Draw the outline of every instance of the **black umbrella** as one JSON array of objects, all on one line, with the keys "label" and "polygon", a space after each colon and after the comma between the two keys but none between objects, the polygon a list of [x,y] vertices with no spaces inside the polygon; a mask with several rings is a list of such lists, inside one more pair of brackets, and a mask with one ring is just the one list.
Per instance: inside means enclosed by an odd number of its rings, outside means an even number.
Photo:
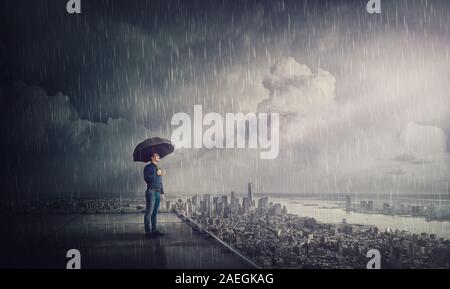
[{"label": "black umbrella", "polygon": [[149,162],[151,157],[153,153],[157,153],[161,159],[174,151],[174,145],[169,140],[157,137],[146,139],[146,140],[137,145],[134,151],[133,156],[133,160],[143,162]]}]

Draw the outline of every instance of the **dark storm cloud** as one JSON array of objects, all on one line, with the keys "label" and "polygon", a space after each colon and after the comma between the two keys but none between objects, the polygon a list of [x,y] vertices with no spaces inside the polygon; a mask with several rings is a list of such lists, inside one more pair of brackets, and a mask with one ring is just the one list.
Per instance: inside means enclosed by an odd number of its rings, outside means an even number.
[{"label": "dark storm cloud", "polygon": [[[2,130],[5,141],[1,146],[2,151],[7,153],[7,173],[1,177],[11,190],[23,191],[42,190],[108,190],[115,187],[112,182],[103,181],[130,164],[114,164],[107,170],[100,169],[116,154],[122,155],[124,163],[131,146],[117,146],[116,139],[134,142],[132,130],[123,123],[157,131],[162,136],[169,131],[170,118],[174,112],[190,110],[193,103],[201,103],[213,110],[224,101],[228,106],[238,104],[237,97],[209,97],[219,89],[227,90],[219,73],[225,69],[245,69],[255,51],[255,39],[268,46],[273,30],[279,25],[286,25],[287,17],[275,17],[271,14],[286,15],[287,8],[281,3],[250,1],[83,1],[83,13],[74,17],[64,12],[65,5],[54,1],[20,1],[1,1],[1,49],[2,111]],[[303,4],[298,4],[290,8],[303,9]],[[258,39],[265,33],[267,40]],[[52,174],[54,182],[47,180]]]},{"label": "dark storm cloud", "polygon": [[1,150],[7,169],[0,177],[2,184],[3,191],[7,194],[18,189],[22,195],[38,195],[42,192],[51,192],[104,191],[107,186],[110,193],[136,190],[137,178],[141,176],[138,167],[132,163],[131,153],[134,148],[141,140],[154,134],[141,125],[123,118],[109,119],[105,122],[93,122],[85,119],[81,119],[73,105],[71,105],[67,96],[61,93],[50,95],[40,87],[30,86],[23,83],[17,83],[12,87],[3,86],[0,92],[0,101],[6,105],[0,107],[1,119],[0,129],[2,133],[2,143]]},{"label": "dark storm cloud", "polygon": [[[186,102],[202,102],[214,108],[214,99],[204,98],[212,93],[207,90],[211,83],[217,82],[218,72],[242,63],[242,69],[247,69],[257,57],[268,57],[261,52],[262,47],[269,48],[284,39],[305,47],[305,43],[299,40],[307,36],[304,32],[288,35],[279,29],[312,20],[310,17],[325,15],[332,7],[315,2],[224,1],[83,1],[84,12],[79,16],[67,15],[57,3],[52,1],[5,1],[2,18],[5,23],[3,30],[6,48],[8,52],[6,56],[5,77],[14,81],[19,80],[42,87],[51,93],[62,91],[68,95],[81,116],[94,121],[105,120],[109,117],[137,118],[152,129],[159,128],[162,123],[167,123],[167,117],[183,107]],[[202,90],[197,96],[173,95],[177,89],[198,84]],[[146,106],[146,110],[138,110],[147,104],[148,99],[153,99],[157,105]],[[286,16],[290,13],[305,16],[305,7],[311,10],[306,17]],[[226,100],[230,105],[233,100]]]},{"label": "dark storm cloud", "polygon": [[[234,42],[235,35],[224,35],[230,32],[230,17],[226,9],[235,6],[227,4],[224,10],[206,1],[187,3],[183,1],[85,1],[83,15],[74,17],[67,15],[55,2],[49,1],[31,2],[27,1],[10,1],[5,4],[3,19],[7,24],[4,29],[8,54],[5,58],[7,65],[4,69],[8,79],[20,79],[26,82],[44,87],[51,93],[64,89],[82,116],[94,120],[105,120],[109,117],[135,117],[135,105],[133,99],[140,102],[144,95],[156,100],[156,104],[170,108],[174,101],[167,94],[170,87],[175,87],[192,82],[199,77],[208,77],[207,66],[214,54],[220,38],[228,39]],[[139,117],[149,125],[156,127],[160,125],[158,121],[162,116],[157,108]],[[223,58],[235,51],[227,50],[224,41]]]}]

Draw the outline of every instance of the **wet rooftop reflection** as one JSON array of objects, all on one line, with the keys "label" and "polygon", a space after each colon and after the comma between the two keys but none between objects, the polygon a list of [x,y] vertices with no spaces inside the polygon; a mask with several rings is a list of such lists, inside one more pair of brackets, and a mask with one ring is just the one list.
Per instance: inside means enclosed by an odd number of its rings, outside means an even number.
[{"label": "wet rooftop reflection", "polygon": [[81,251],[81,268],[148,268],[152,269],[161,268],[176,269],[223,268],[249,268],[248,264],[236,255],[228,251],[221,245],[195,231],[173,213],[160,213],[158,221],[160,225],[159,229],[166,234],[162,237],[151,239],[144,239],[143,214],[99,214],[79,215],[15,216],[14,219],[5,218],[1,220],[2,250],[0,261],[0,266],[4,268],[65,268],[67,260],[66,255],[67,250],[74,248]]}]

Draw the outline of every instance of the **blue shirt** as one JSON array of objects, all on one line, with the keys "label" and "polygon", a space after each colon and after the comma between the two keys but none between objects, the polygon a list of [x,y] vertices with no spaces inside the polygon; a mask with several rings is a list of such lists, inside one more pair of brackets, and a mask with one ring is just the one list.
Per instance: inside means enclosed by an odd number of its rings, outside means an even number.
[{"label": "blue shirt", "polygon": [[147,187],[153,189],[157,190],[162,194],[164,194],[164,191],[161,176],[157,175],[158,166],[151,162],[145,166],[144,171],[144,178],[147,184]]}]

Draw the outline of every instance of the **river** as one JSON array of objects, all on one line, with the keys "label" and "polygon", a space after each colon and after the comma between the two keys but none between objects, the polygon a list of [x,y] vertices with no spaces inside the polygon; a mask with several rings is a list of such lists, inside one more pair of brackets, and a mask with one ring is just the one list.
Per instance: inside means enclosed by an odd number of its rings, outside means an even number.
[{"label": "river", "polygon": [[322,223],[341,223],[345,218],[348,223],[352,224],[375,225],[381,230],[388,228],[403,230],[419,234],[423,232],[430,234],[435,234],[439,237],[450,239],[450,221],[425,221],[425,217],[397,216],[374,214],[369,214],[353,212],[346,212],[337,202],[320,200],[308,200],[296,201],[283,198],[272,198],[269,200],[286,206],[288,213],[295,214],[304,217],[311,217]]}]

